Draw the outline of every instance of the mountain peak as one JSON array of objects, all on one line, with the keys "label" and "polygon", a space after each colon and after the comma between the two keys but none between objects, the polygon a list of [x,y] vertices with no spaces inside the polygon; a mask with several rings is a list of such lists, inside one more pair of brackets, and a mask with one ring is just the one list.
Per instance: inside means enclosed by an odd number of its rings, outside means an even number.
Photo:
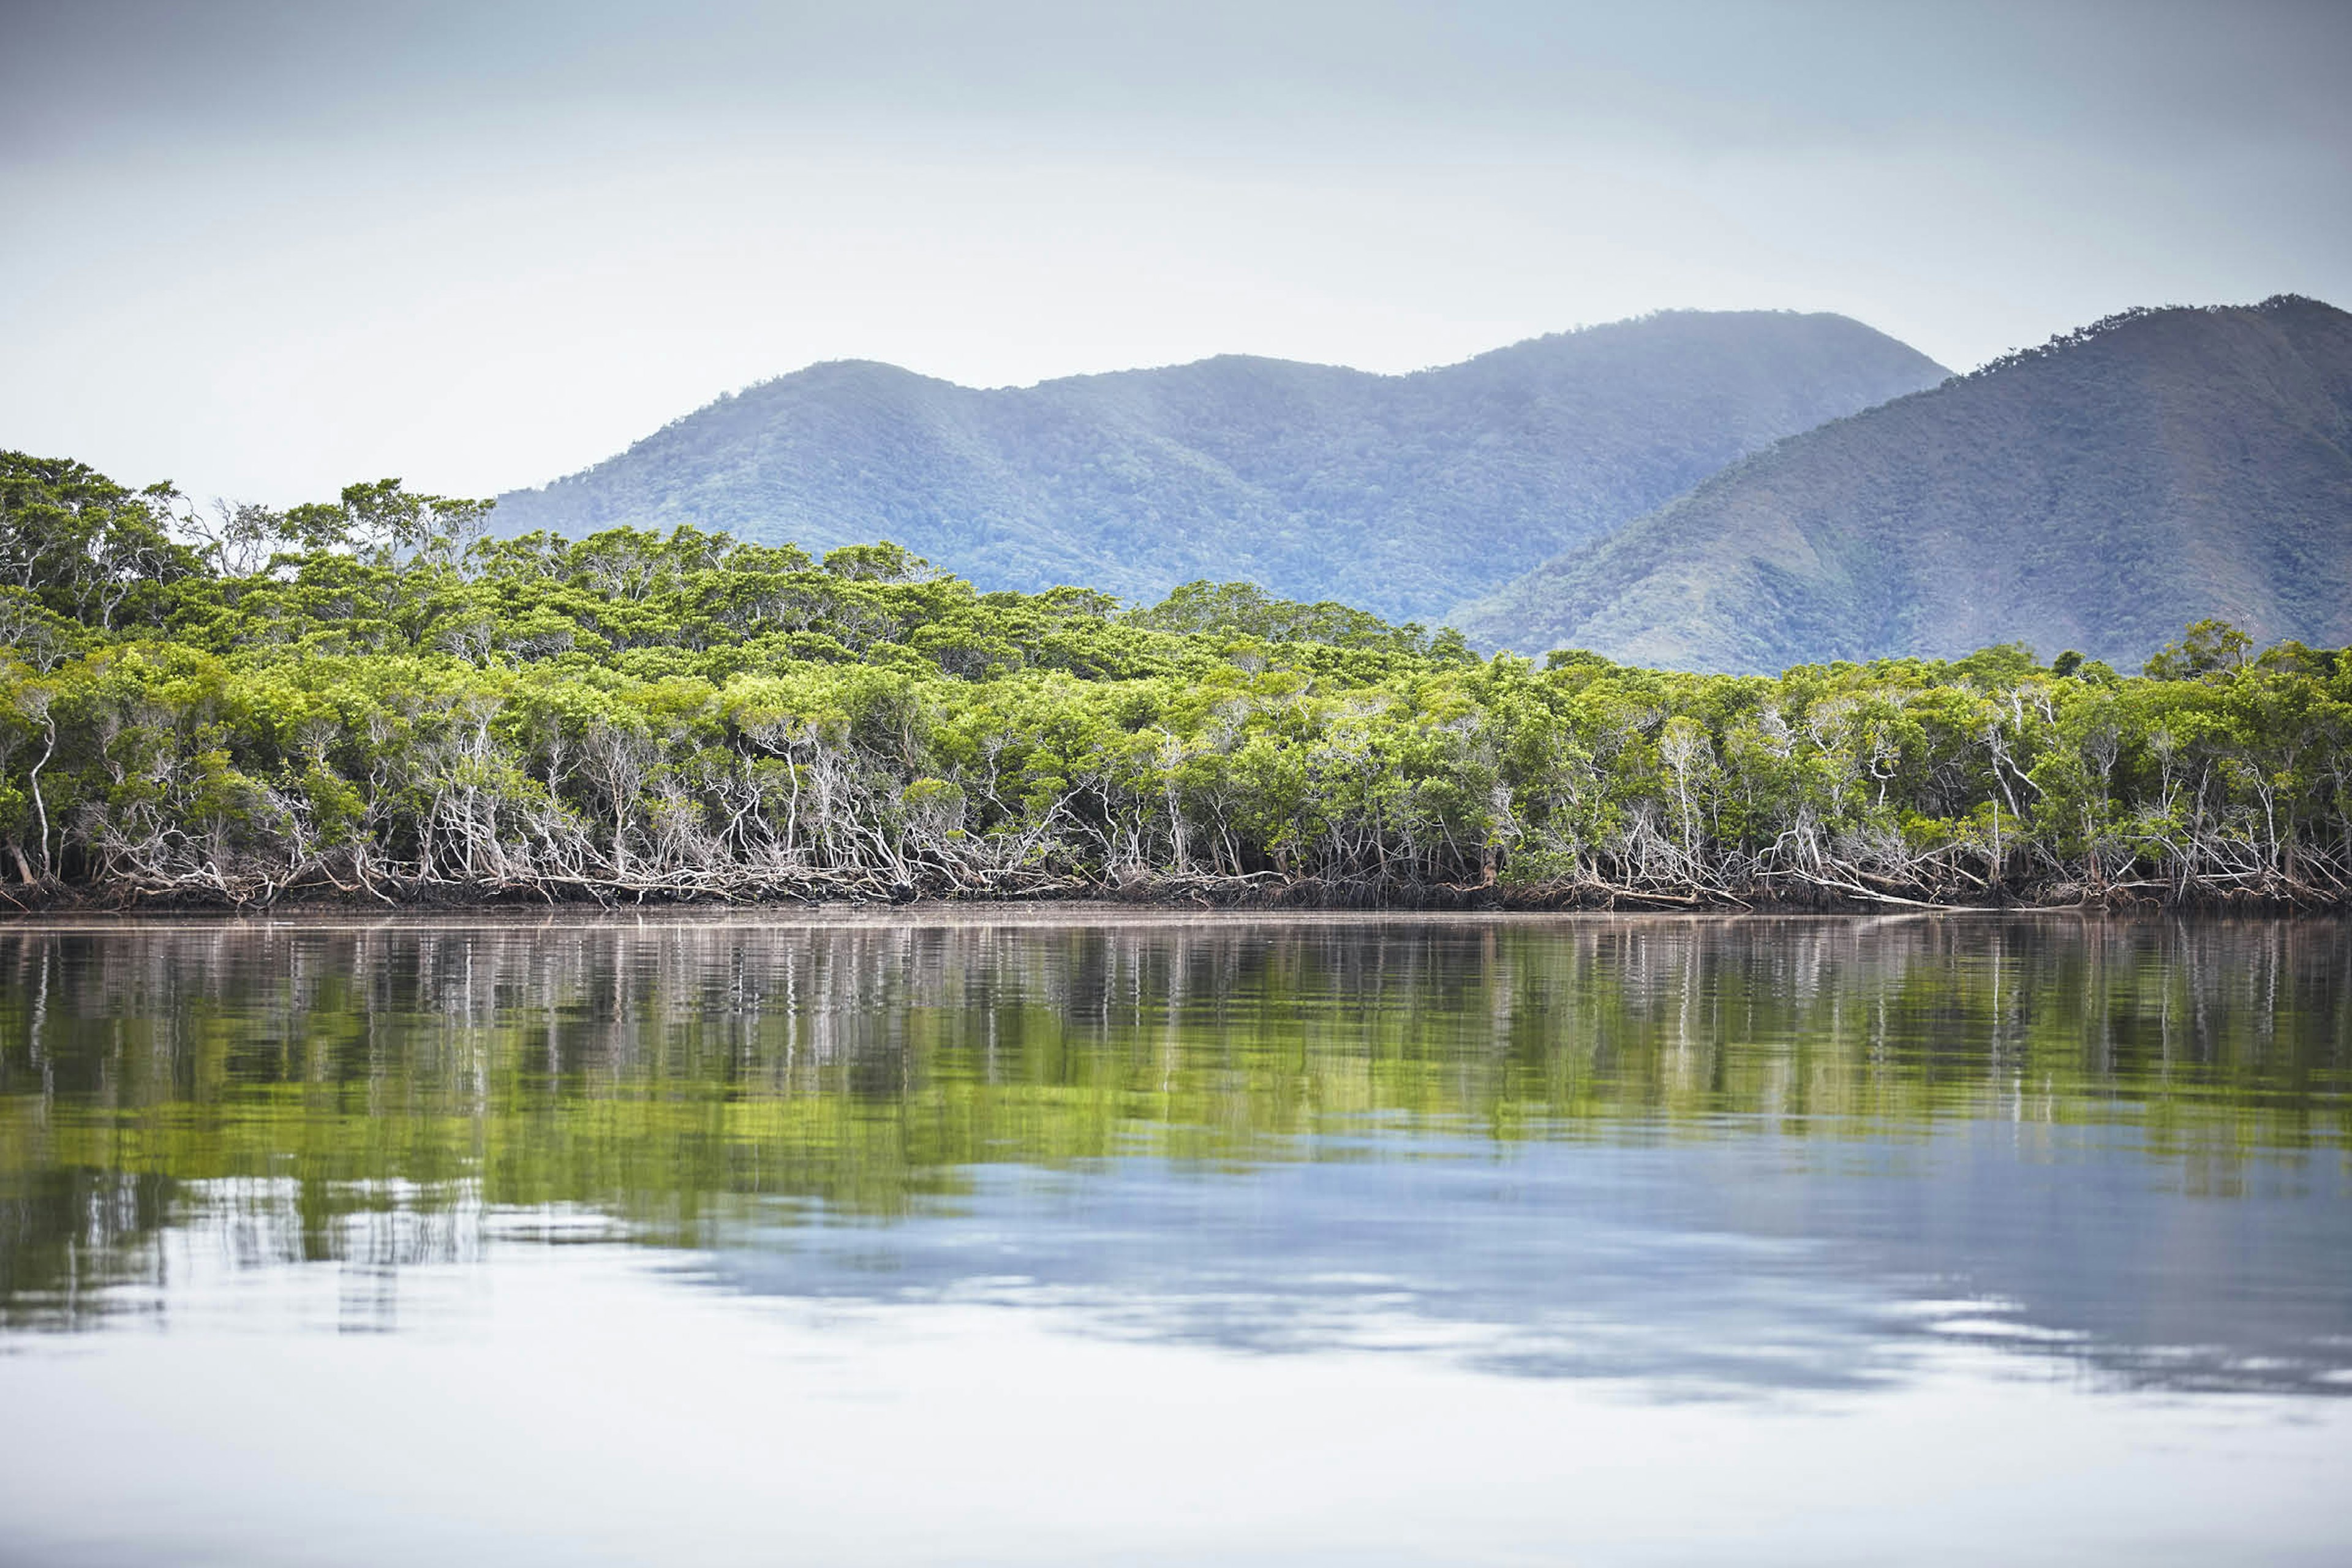
[{"label": "mountain peak", "polygon": [[2269,640],[2352,641],[2352,316],[2317,300],[2282,295],[2255,305],[2124,311],[1942,384],[1784,440],[1591,547],[1567,554],[1459,614],[1458,624],[1481,642],[1531,650],[1573,644],[1620,658],[1683,667],[1759,670],[1808,661],[1897,655],[1950,656],[2011,639],[2135,666],[2189,621],[2220,615]]},{"label": "mountain peak", "polygon": [[1341,598],[1394,617],[1428,616],[1651,509],[1720,467],[1785,436],[1945,378],[1943,369],[1903,344],[1846,318],[1780,312],[1671,312],[1517,343],[1456,364],[1393,376],[1234,353],[1177,365],[978,391],[866,360],[814,364],[706,406],[582,474],[499,499],[501,529],[698,526],[817,550],[886,536],[987,587],[1038,588],[1076,581],[1145,598],[1199,577],[1250,578],[1288,598]]}]

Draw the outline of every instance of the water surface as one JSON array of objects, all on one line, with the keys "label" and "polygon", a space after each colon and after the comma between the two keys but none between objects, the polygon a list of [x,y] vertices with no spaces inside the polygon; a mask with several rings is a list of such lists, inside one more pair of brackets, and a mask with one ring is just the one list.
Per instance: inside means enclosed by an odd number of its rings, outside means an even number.
[{"label": "water surface", "polygon": [[2352,1544],[2351,934],[2342,922],[2032,919],[1257,918],[964,911],[888,915],[17,923],[0,932],[0,1561],[407,1563],[436,1554],[518,1561],[1172,1562],[2341,1561]]}]

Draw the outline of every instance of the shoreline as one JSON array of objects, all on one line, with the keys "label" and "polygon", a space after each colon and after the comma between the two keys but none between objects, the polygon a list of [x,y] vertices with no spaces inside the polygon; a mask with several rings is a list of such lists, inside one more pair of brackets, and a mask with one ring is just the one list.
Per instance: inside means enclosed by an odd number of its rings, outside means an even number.
[{"label": "shoreline", "polygon": [[2146,920],[2160,917],[2345,920],[2352,906],[2253,894],[2233,897],[2201,894],[2177,901],[2132,896],[1951,903],[1904,899],[1680,897],[1619,890],[1580,898],[1551,892],[1475,888],[1437,889],[1438,897],[1339,901],[1272,895],[1211,897],[1105,890],[997,898],[920,895],[906,898],[777,896],[733,898],[650,893],[641,896],[545,898],[530,891],[374,900],[331,891],[240,901],[171,897],[133,901],[68,894],[31,903],[18,902],[19,888],[0,890],[0,928],[81,923],[101,928],[142,921],[257,923],[371,917],[369,923],[474,919],[502,925],[531,921],[593,922],[619,918],[670,923],[712,921],[806,920],[860,923],[982,920],[1002,923],[1080,920],[1102,923],[1223,922],[1268,918],[1304,921],[1357,922],[1387,919],[1502,921],[1560,918],[1728,920],[1879,920],[1983,916]]}]

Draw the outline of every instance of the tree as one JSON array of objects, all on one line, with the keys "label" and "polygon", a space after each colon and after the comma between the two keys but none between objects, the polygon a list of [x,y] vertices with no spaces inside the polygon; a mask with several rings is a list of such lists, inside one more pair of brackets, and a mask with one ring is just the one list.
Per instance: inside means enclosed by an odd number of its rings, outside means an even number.
[{"label": "tree", "polygon": [[2147,662],[2144,672],[2151,679],[2172,680],[2188,679],[2232,672],[2242,667],[2253,641],[2250,635],[2223,620],[2209,618],[2192,624],[2179,641],[2168,644]]},{"label": "tree", "polygon": [[455,567],[486,533],[494,500],[463,500],[409,492],[398,478],[345,486],[335,503],[310,503],[291,509],[282,520],[281,531],[308,550],[345,550],[365,562],[398,569],[419,563]]},{"label": "tree", "polygon": [[0,451],[0,581],[26,590],[59,613],[110,631],[124,614],[161,614],[161,588],[201,574],[202,563],[194,552],[171,540],[170,526],[183,502],[170,484],[157,484],[135,494],[78,462]]},{"label": "tree", "polygon": [[236,503],[215,498],[208,516],[190,512],[184,526],[217,573],[229,577],[247,577],[263,569],[278,551],[299,541],[285,514],[257,502]]}]

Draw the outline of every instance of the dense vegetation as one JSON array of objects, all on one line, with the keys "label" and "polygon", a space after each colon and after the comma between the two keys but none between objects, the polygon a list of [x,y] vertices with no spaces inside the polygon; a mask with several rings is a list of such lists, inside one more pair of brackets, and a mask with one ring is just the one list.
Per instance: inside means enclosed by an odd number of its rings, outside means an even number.
[{"label": "dense vegetation", "polygon": [[1193,584],[1139,612],[1084,588],[982,594],[887,543],[808,554],[696,531],[487,539],[488,505],[414,494],[387,480],[282,514],[250,507],[197,520],[164,489],[131,494],[76,463],[6,455],[0,472],[0,845],[18,906],[65,898],[252,903],[300,893],[368,900],[1097,895],[1356,903],[1499,901],[1654,905],[2241,897],[2338,906],[2352,888],[2352,662],[2288,642],[2254,658],[2242,633],[2203,624],[2136,679],[2069,653],[2047,668],[2016,646],[1942,660],[1804,666],[1774,679],[1664,674],[1570,653],[1538,665],[1336,605],[1282,602],[1247,585]]},{"label": "dense vegetation", "polygon": [[1759,672],[1834,658],[1949,657],[2000,641],[2078,649],[2121,665],[2137,665],[2191,620],[2223,617],[2266,639],[2352,642],[2352,316],[2315,300],[2283,296],[2249,309],[2143,310],[2111,319],[1948,383],[1785,441],[1597,544],[1553,563],[1453,618],[1481,647],[1586,647],[1641,663]]},{"label": "dense vegetation", "polygon": [[1033,590],[1075,582],[1143,599],[1202,576],[1250,578],[1287,597],[1343,600],[1392,617],[1428,617],[1622,524],[1775,439],[1939,381],[1943,369],[1902,343],[1835,315],[1678,312],[1531,341],[1445,368],[1398,376],[1244,357],[982,392],[866,362],[819,365],[721,399],[578,476],[499,500],[499,531],[583,534],[623,525],[664,531],[681,523],[767,544],[793,540],[814,551],[887,536],[985,587]]}]

